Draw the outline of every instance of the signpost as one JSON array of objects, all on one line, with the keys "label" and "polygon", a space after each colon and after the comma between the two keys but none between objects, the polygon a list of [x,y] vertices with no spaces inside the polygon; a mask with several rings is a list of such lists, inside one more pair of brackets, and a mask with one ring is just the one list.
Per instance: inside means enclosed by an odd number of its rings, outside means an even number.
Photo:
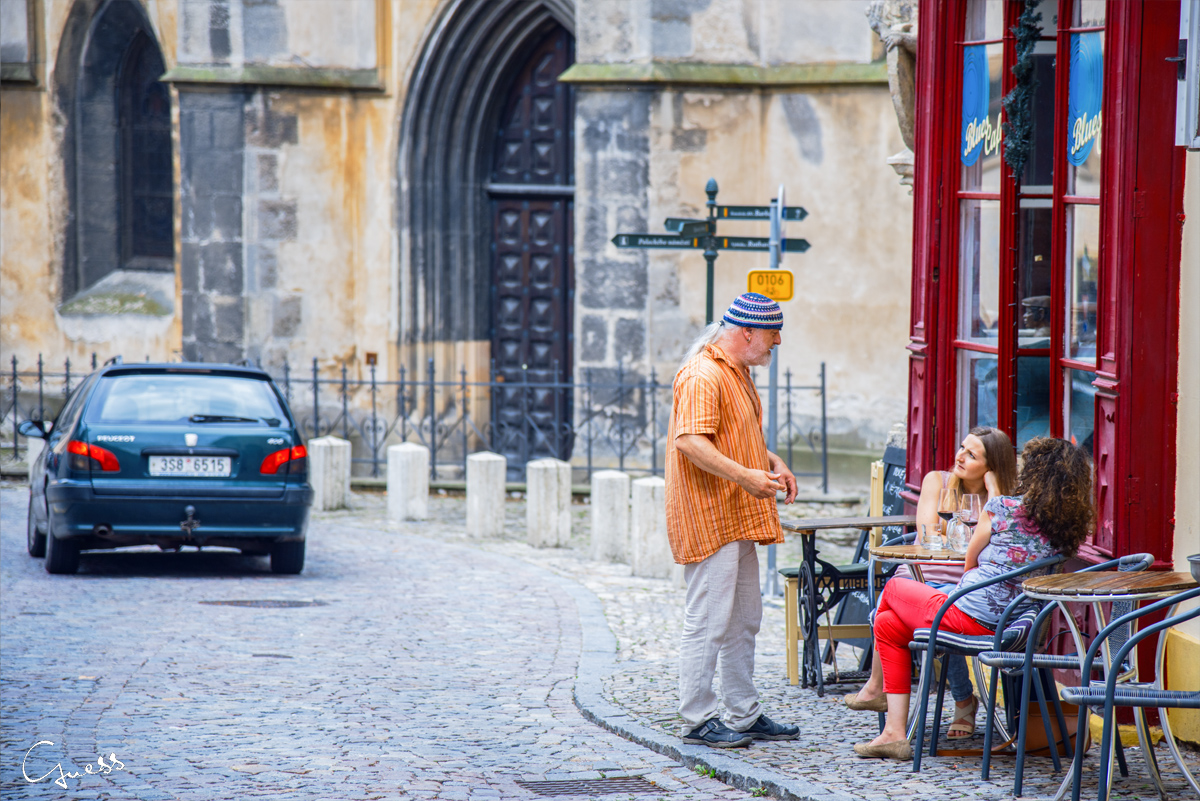
[{"label": "signpost", "polygon": [[[784,252],[805,253],[811,244],[805,239],[784,239],[781,234],[783,220],[802,221],[809,215],[804,207],[790,207],[783,205],[782,195],[768,206],[718,206],[716,202],[718,187],[716,180],[710,178],[706,186],[708,217],[701,219],[668,217],[663,224],[670,234],[632,233],[617,233],[611,241],[620,248],[661,249],[702,249],[706,263],[706,324],[714,321],[713,300],[715,262],[719,250],[772,252],[771,269],[777,268],[780,254]],[[719,219],[754,221],[755,220],[772,221],[772,237],[717,236],[717,223]],[[781,235],[774,235],[777,227]]]},{"label": "signpost", "polygon": [[[706,264],[706,325],[713,322],[714,267],[719,250],[769,252],[769,270],[751,271],[748,277],[748,291],[757,292],[780,302],[793,298],[794,282],[792,272],[778,269],[784,253],[806,253],[810,247],[808,240],[784,238],[784,222],[802,222],[809,214],[803,207],[785,205],[784,186],[780,185],[777,197],[767,206],[717,206],[718,184],[710,178],[706,187],[708,217],[703,219],[668,217],[663,225],[671,234],[619,233],[611,240],[619,248],[670,249],[702,249]],[[777,354],[773,352],[769,370],[769,392],[766,443],[770,451],[777,452],[778,411],[777,406]],[[770,237],[729,237],[717,235],[717,220],[770,221]],[[767,587],[764,594],[779,595],[778,574],[775,568],[775,545],[768,547]]]}]

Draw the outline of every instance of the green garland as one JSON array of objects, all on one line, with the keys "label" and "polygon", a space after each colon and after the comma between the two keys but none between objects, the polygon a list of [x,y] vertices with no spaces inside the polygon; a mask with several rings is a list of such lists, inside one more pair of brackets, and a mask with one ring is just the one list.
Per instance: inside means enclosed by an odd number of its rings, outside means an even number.
[{"label": "green garland", "polygon": [[1033,100],[1039,83],[1034,69],[1033,51],[1041,35],[1041,13],[1036,10],[1038,0],[1025,0],[1023,12],[1012,31],[1016,39],[1016,62],[1011,70],[1017,80],[1016,87],[1001,99],[1007,117],[1003,124],[1004,136],[1004,160],[1012,171],[1014,179],[1020,180],[1025,164],[1030,156],[1033,124],[1032,115]]}]

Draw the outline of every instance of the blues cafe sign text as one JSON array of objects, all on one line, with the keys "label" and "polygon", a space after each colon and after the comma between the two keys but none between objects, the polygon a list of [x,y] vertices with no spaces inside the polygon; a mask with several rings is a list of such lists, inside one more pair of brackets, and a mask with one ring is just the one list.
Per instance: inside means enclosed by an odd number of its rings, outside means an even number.
[{"label": "blues cafe sign text", "polygon": [[960,154],[963,165],[973,166],[981,156],[991,156],[998,153],[1002,136],[998,102],[994,119],[989,114],[992,104],[991,85],[986,45],[972,45],[964,48],[963,86],[962,93],[962,140]]}]

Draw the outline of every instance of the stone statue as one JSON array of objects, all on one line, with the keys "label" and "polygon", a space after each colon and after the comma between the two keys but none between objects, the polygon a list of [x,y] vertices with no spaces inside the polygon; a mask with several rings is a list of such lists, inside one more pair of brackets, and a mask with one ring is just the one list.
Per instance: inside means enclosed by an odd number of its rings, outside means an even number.
[{"label": "stone statue", "polygon": [[879,36],[886,48],[889,86],[901,133],[906,148],[887,160],[900,177],[902,185],[912,186],[914,158],[913,150],[915,115],[915,82],[918,12],[916,0],[873,0],[866,11],[870,26]]}]

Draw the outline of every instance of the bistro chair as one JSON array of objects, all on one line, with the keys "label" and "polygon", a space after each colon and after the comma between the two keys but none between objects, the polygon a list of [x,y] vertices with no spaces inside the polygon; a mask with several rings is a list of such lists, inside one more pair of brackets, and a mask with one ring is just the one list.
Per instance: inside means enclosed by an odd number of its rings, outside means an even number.
[{"label": "bistro chair", "polygon": [[[1200,709],[1200,691],[1161,690],[1152,683],[1136,682],[1118,685],[1119,672],[1111,669],[1103,682],[1085,680],[1081,686],[1062,688],[1063,699],[1079,706],[1081,719],[1089,706],[1103,707],[1103,731],[1100,759],[1098,800],[1108,801],[1111,790],[1111,764],[1114,751],[1115,707],[1159,708],[1167,745],[1193,791],[1200,795],[1200,784],[1185,766],[1171,732],[1167,712],[1169,708]],[[1200,586],[1158,601],[1131,612],[1112,622],[1098,633],[1083,660],[1081,676],[1089,676],[1101,646],[1116,632],[1123,628],[1128,630],[1135,619],[1200,597]],[[1124,664],[1141,641],[1186,621],[1200,617],[1200,606],[1152,624],[1127,638],[1113,657],[1113,664]],[[1082,777],[1083,745],[1081,737],[1077,742],[1071,780],[1073,801],[1079,801]],[[1147,748],[1144,756],[1152,773],[1158,775],[1157,761],[1153,748]],[[1139,725],[1145,726],[1145,718],[1139,713]],[[1165,642],[1159,641],[1160,656]],[[1121,738],[1117,736],[1115,742],[1119,748]]]},{"label": "bistro chair", "polygon": [[[992,752],[992,736],[996,709],[998,679],[1002,674],[1017,679],[1030,678],[1021,682],[1020,701],[1014,716],[1011,709],[1012,701],[1006,691],[1006,705],[1009,709],[1009,717],[1019,721],[1014,744],[1016,751],[1016,769],[1013,794],[1020,797],[1022,791],[1028,714],[1031,689],[1037,691],[1043,722],[1047,722],[1045,690],[1055,686],[1052,679],[1048,682],[1034,678],[1034,670],[1044,674],[1054,670],[1078,670],[1081,666],[1080,654],[1060,655],[1041,653],[1042,637],[1028,637],[1024,653],[994,649],[981,652],[977,657],[982,664],[992,668],[985,729],[985,737],[981,778],[986,781],[989,777]],[[1153,565],[1153,554],[1143,553],[1124,556],[1074,571],[1080,573],[1114,570],[1120,572],[1141,572]],[[1054,705],[1065,753],[1070,754],[1072,748],[1056,690],[1052,690],[1051,699]],[[1034,622],[1034,630],[1040,632],[1058,604],[1047,603]],[[1121,617],[1132,610],[1132,601],[1113,602],[1110,619]],[[1047,736],[1056,772],[1060,767],[1058,760],[1058,737]],[[1123,628],[1114,631],[1113,641],[1123,642],[1129,638],[1129,627],[1127,623]],[[1118,757],[1123,775],[1127,774],[1122,751]],[[1122,675],[1129,675],[1133,666],[1122,668]]]},{"label": "bistro chair", "polygon": [[[1014,619],[1003,618],[994,637],[975,637],[939,630],[942,619],[951,606],[960,598],[968,594],[1004,581],[1009,581],[1039,570],[1054,568],[1064,562],[1066,557],[1058,555],[1038,560],[1022,567],[971,586],[953,590],[939,609],[929,628],[916,629],[909,646],[912,651],[925,651],[921,680],[918,686],[915,728],[916,742],[913,751],[913,772],[919,772],[924,744],[924,732],[929,694],[932,682],[933,658],[939,653],[957,653],[973,657],[985,650],[995,649],[1011,651],[1023,648],[1031,634],[1040,607],[1024,610]],[[937,726],[940,725],[941,699],[945,685],[945,670],[939,682],[941,691],[936,712],[935,731],[931,739],[931,757],[936,755]],[[1010,615],[1019,607],[1015,598],[1004,611]]]}]

